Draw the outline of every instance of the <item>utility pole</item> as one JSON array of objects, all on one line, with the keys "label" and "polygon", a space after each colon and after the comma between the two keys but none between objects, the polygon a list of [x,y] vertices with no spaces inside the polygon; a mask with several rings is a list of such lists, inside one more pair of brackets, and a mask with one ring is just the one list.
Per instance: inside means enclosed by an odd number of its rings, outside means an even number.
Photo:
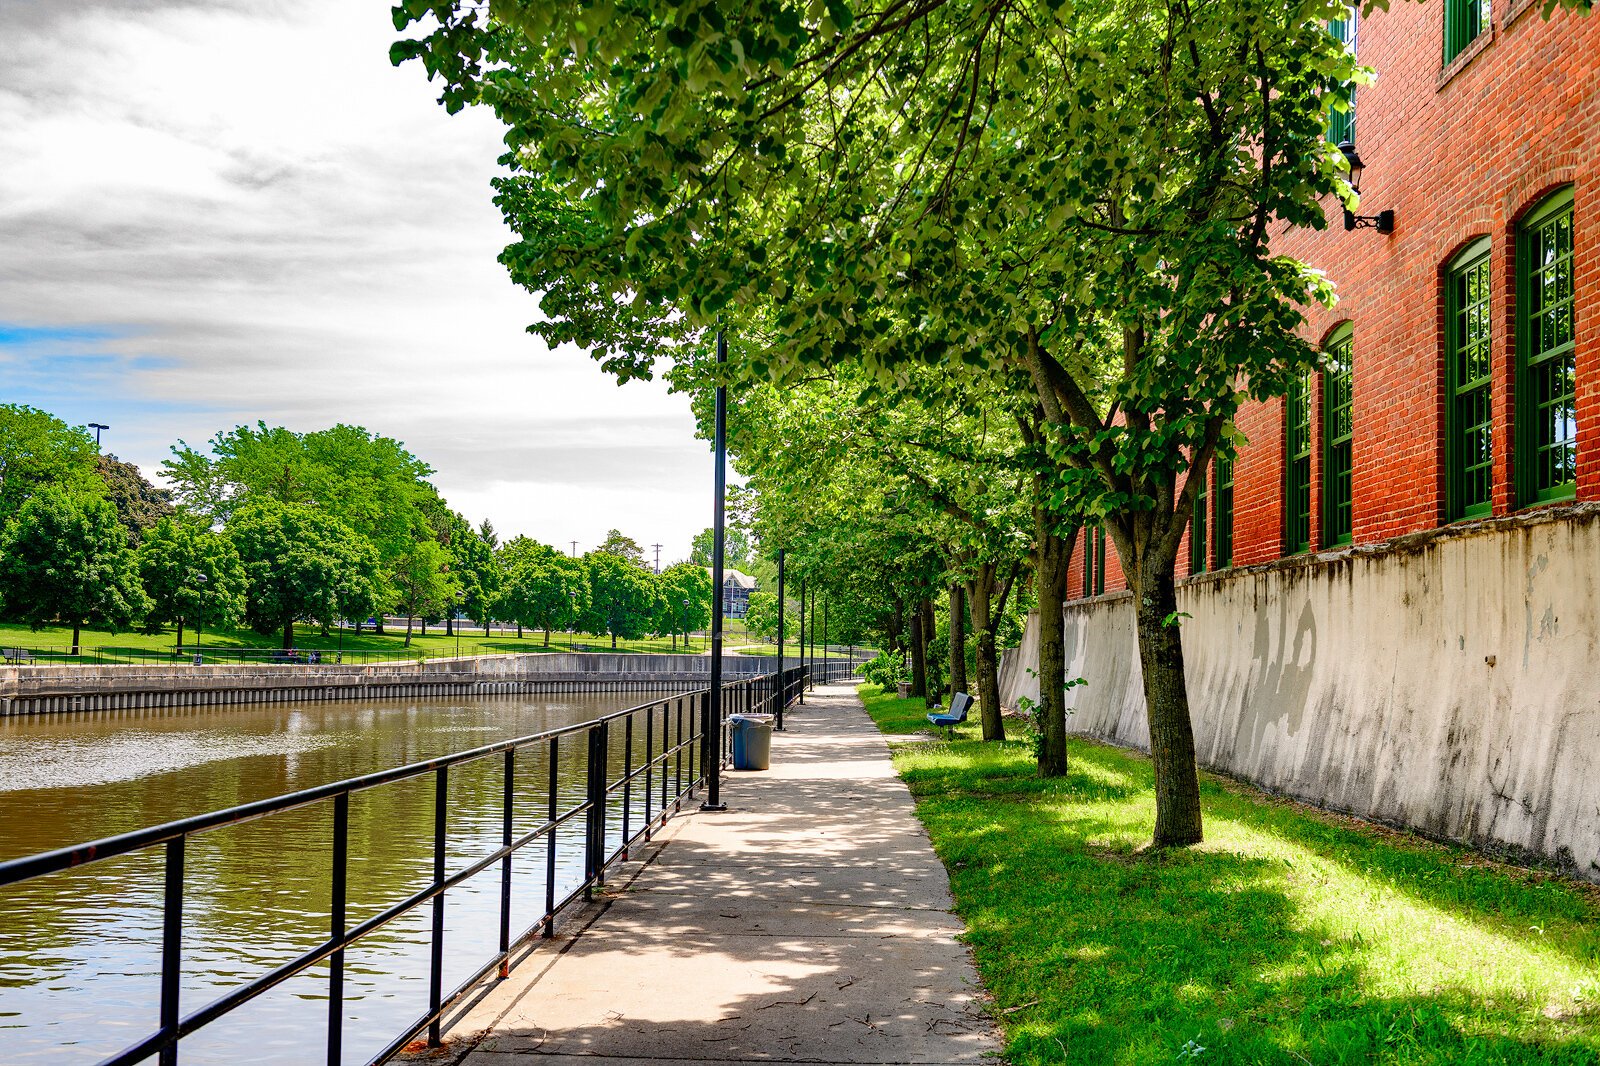
[{"label": "utility pole", "polygon": [[575,558],[575,552],[577,543],[577,540],[570,541],[571,546],[570,557]]},{"label": "utility pole", "polygon": [[650,546],[654,549],[655,564],[654,569],[656,574],[660,574],[661,570],[660,565],[660,555],[662,544],[655,543]]}]

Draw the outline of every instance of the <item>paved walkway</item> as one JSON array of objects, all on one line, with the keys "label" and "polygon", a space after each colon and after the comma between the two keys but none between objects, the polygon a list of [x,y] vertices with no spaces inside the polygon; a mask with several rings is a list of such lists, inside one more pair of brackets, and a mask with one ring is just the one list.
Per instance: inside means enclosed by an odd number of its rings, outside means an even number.
[{"label": "paved walkway", "polygon": [[609,880],[606,906],[578,931],[531,955],[452,1030],[450,1059],[468,1066],[510,1066],[535,1056],[549,1066],[620,1066],[656,1062],[691,1063],[930,1064],[979,1062],[999,1052],[994,1030],[979,1006],[977,977],[951,908],[947,877],[914,815],[911,796],[892,770],[886,745],[848,686],[821,687],[788,716],[786,733],[775,734],[772,771],[724,775],[725,813],[677,817],[643,859]]}]

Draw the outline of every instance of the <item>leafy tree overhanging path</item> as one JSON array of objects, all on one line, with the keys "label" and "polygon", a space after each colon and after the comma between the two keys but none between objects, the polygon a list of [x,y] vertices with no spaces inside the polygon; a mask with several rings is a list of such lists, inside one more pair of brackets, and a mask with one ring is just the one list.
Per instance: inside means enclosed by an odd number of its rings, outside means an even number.
[{"label": "leafy tree overhanging path", "polygon": [[724,776],[728,813],[680,816],[643,856],[644,861],[613,876],[604,911],[566,941],[535,953],[469,1013],[451,1034],[452,1060],[470,1066],[508,1064],[536,1051],[547,1066],[643,1062],[979,1063],[999,1052],[999,1041],[981,1005],[978,978],[951,907],[947,875],[916,818],[909,793],[892,768],[885,742],[848,686],[823,687],[786,717],[787,733],[775,734],[771,771]]}]

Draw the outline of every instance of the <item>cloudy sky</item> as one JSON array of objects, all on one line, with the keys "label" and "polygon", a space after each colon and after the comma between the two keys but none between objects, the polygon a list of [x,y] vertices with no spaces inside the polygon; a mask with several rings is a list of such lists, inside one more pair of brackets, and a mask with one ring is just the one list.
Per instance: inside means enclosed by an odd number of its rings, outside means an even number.
[{"label": "cloudy sky", "polygon": [[175,439],[198,445],[220,430],[259,419],[304,431],[347,421],[399,439],[435,468],[438,488],[467,517],[582,551],[616,526],[643,543],[663,542],[663,562],[685,556],[692,534],[710,523],[709,448],[695,438],[687,401],[655,383],[618,386],[577,350],[551,350],[523,329],[536,313],[534,298],[511,284],[494,259],[509,237],[489,199],[501,131],[488,113],[446,116],[418,63],[393,69],[386,52],[395,35],[385,0],[0,0],[0,402],[31,403],[76,424],[108,423],[104,447],[153,475]]}]

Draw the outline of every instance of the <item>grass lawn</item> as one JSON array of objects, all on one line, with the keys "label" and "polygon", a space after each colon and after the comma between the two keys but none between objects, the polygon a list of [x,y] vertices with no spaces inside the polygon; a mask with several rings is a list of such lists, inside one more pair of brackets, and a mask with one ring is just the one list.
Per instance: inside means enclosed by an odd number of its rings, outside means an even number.
[{"label": "grass lawn", "polygon": [[[177,635],[174,627],[155,634],[127,631],[115,634],[86,627],[79,638],[84,662],[168,661]],[[347,654],[364,652],[420,658],[454,656],[458,645],[455,636],[445,636],[443,624],[430,625],[426,638],[414,629],[410,649],[404,647],[404,628],[389,627],[385,634],[344,632],[341,645]],[[497,633],[484,639],[481,629],[462,629],[459,645],[461,655],[551,652],[568,650],[568,635],[563,632],[552,633],[549,648],[544,647],[544,632],[527,630],[523,638]],[[71,648],[71,630],[67,627],[48,627],[34,632],[25,624],[0,622],[0,647],[29,649],[64,654]],[[281,643],[281,634],[265,635],[246,629],[207,630],[203,634],[205,648],[277,648]],[[337,630],[324,637],[315,625],[296,626],[295,642],[300,649],[334,649],[341,644]],[[672,652],[672,637],[618,641],[618,650],[642,652]],[[570,639],[592,651],[610,651],[609,636],[577,634]],[[700,653],[708,647],[704,638],[696,634],[689,650]],[[185,644],[193,644],[193,631],[185,629]],[[685,650],[681,636],[675,645],[680,653]]]},{"label": "grass lawn", "polygon": [[[955,899],[1013,1063],[1445,1064],[1600,1063],[1600,891],[1593,886],[1493,862],[1480,855],[1280,800],[1226,779],[1202,774],[1207,840],[1195,848],[1167,853],[1146,851],[1155,816],[1150,763],[1141,755],[1074,738],[1067,778],[1046,782],[1036,776],[1029,742],[984,745],[975,720],[958,730],[956,741],[896,745],[895,764],[918,800],[918,812],[951,876]],[[926,729],[923,705],[862,686],[867,708],[886,734]]]}]

